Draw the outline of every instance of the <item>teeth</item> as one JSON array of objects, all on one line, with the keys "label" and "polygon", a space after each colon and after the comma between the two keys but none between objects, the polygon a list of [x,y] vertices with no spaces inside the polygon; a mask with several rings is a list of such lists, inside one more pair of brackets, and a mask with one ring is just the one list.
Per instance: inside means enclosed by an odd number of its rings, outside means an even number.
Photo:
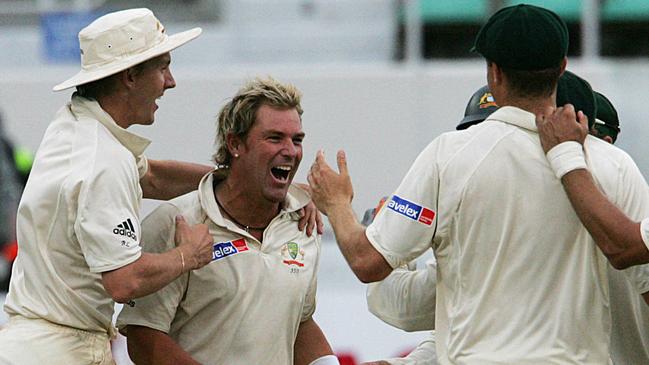
[{"label": "teeth", "polygon": [[280,170],[281,170],[289,172],[293,169],[289,166],[276,166],[278,167],[274,167],[276,168]]}]

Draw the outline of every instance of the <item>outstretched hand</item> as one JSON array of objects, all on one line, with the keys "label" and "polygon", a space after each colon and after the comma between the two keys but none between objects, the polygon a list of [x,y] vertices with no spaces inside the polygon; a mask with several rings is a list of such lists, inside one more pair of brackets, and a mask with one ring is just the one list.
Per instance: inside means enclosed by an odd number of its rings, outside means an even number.
[{"label": "outstretched hand", "polygon": [[350,204],[353,198],[353,189],[347,166],[346,157],[344,151],[340,150],[337,154],[337,162],[339,173],[333,170],[326,162],[323,151],[321,149],[317,154],[314,162],[311,168],[307,179],[311,188],[312,198],[318,208],[323,214],[327,215],[333,207],[337,206]]},{"label": "outstretched hand", "polygon": [[548,107],[540,114],[536,115],[536,123],[544,152],[546,153],[555,146],[563,142],[570,141],[574,141],[583,144],[588,133],[588,120],[585,114],[581,111],[575,113],[574,107],[570,104],[566,104],[565,106],[556,108]]}]

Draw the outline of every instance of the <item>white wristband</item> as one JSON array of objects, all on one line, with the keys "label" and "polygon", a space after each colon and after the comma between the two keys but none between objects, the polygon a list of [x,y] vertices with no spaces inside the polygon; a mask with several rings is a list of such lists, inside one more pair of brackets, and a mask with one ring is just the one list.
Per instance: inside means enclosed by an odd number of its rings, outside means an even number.
[{"label": "white wristband", "polygon": [[578,169],[587,169],[587,166],[583,149],[583,146],[579,143],[575,141],[567,141],[557,145],[547,152],[547,158],[556,176],[560,179],[569,172]]},{"label": "white wristband", "polygon": [[309,365],[340,365],[340,363],[335,355],[325,355],[311,362]]}]

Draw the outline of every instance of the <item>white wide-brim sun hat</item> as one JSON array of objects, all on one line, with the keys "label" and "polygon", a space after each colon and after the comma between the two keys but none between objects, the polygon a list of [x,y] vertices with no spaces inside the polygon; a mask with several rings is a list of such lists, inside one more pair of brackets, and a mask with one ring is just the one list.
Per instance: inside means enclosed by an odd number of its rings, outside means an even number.
[{"label": "white wide-brim sun hat", "polygon": [[107,14],[97,19],[79,32],[79,39],[81,55],[81,70],[76,75],[53,87],[53,91],[59,91],[101,79],[168,52],[198,37],[202,33],[202,28],[195,28],[169,36],[166,34],[163,26],[149,9],[140,8],[120,11]]}]

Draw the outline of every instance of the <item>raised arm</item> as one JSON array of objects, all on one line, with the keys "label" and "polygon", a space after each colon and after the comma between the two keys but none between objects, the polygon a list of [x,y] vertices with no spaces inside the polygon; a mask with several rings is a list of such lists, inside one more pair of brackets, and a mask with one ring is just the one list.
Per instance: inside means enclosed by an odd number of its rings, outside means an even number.
[{"label": "raised arm", "polygon": [[139,365],[201,365],[195,360],[172,339],[166,333],[147,327],[130,325],[126,327],[128,335],[127,338],[128,352],[130,357],[133,362]]},{"label": "raised arm", "polygon": [[168,200],[186,193],[197,189],[200,179],[207,173],[214,168],[210,166],[185,162],[168,160],[148,160],[148,170],[140,180],[144,198],[163,200]]},{"label": "raised arm", "polygon": [[632,220],[606,198],[604,194],[599,190],[586,166],[583,149],[583,144],[588,132],[587,118],[580,112],[576,115],[574,109],[571,105],[554,110],[548,109],[541,115],[537,115],[537,124],[542,146],[547,155],[551,165],[561,181],[573,207],[582,222],[613,267],[623,269],[630,266],[649,262],[649,251],[641,233],[641,224]]},{"label": "raised arm", "polygon": [[351,203],[353,196],[353,189],[347,166],[344,151],[339,151],[337,155],[337,162],[340,173],[336,173],[326,162],[322,151],[319,151],[307,179],[311,188],[313,200],[320,211],[327,216],[333,228],[338,246],[353,272],[364,283],[382,280],[393,270],[384,258],[372,245],[365,234],[365,227],[358,222],[352,208]]}]

